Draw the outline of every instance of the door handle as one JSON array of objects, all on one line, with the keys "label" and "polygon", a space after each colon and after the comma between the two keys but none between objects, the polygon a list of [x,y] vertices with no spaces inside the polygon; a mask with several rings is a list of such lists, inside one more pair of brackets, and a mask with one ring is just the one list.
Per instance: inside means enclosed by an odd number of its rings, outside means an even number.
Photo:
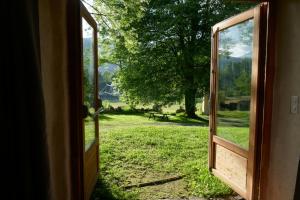
[{"label": "door handle", "polygon": [[93,118],[94,119],[99,116],[100,113],[104,111],[103,107],[101,107],[93,114],[89,112],[88,106],[84,105],[83,104],[83,108],[82,112],[83,111],[82,113],[83,119],[87,118],[89,116]]},{"label": "door handle", "polygon": [[88,106],[84,105],[82,107],[82,116],[84,120],[86,118],[90,115],[89,111]]},{"label": "door handle", "polygon": [[94,113],[93,117],[95,118],[95,117],[99,116],[100,113],[104,111],[103,107],[101,107]]}]

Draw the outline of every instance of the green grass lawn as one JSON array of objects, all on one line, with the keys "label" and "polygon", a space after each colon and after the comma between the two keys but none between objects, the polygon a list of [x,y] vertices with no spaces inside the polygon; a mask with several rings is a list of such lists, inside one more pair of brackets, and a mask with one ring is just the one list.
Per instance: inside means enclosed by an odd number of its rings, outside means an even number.
[{"label": "green grass lawn", "polygon": [[[228,196],[233,191],[208,172],[208,136],[209,132],[206,120],[188,120],[181,116],[171,116],[170,120],[166,122],[162,121],[149,120],[146,115],[129,115],[105,114],[100,117],[100,180],[97,188],[94,194],[94,199],[113,199],[132,200],[139,199],[144,200],[168,198],[178,198],[195,196],[202,197]],[[125,191],[122,188],[127,185],[162,179],[179,175],[186,175],[182,180],[172,182],[161,185],[141,188],[136,188]]]},{"label": "green grass lawn", "polygon": [[95,140],[95,125],[94,121],[91,117],[87,117],[84,121],[84,126],[85,142],[85,150],[88,150],[91,145]]},{"label": "green grass lawn", "polygon": [[217,135],[234,143],[242,147],[243,148],[248,149],[249,143],[249,112],[245,111],[218,111],[217,118],[218,127],[217,128]]}]

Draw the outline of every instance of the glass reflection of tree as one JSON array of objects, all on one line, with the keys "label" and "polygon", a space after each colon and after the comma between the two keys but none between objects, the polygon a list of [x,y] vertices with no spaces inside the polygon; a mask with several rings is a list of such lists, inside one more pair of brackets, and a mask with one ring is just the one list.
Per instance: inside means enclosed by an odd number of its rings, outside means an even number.
[{"label": "glass reflection of tree", "polygon": [[84,39],[83,50],[83,63],[84,65],[83,70],[83,74],[84,94],[84,103],[89,107],[93,106],[94,96],[94,85],[93,66],[93,55],[92,42],[92,38],[86,38]]},{"label": "glass reflection of tree", "polygon": [[251,77],[252,50],[253,22],[254,21],[250,20],[227,29],[220,32],[219,47],[219,82],[218,97],[221,109],[226,109],[225,103],[226,99],[242,99],[250,101]]}]

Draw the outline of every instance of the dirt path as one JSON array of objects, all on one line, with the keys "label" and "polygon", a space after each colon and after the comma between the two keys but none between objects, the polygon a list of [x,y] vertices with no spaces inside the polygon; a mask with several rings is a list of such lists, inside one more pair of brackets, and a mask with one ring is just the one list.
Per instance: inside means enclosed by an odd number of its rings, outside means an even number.
[{"label": "dirt path", "polygon": [[183,178],[179,180],[167,183],[161,185],[144,187],[145,188],[141,188],[141,195],[142,193],[141,199],[146,200],[154,200],[153,196],[155,193],[155,200],[242,200],[244,199],[239,196],[238,195],[225,198],[210,198],[194,197],[190,194],[188,193],[186,188],[187,186]]},{"label": "dirt path", "polygon": [[[139,188],[140,192],[140,196],[139,196],[141,200],[242,200],[244,199],[237,195],[224,198],[211,198],[195,197],[189,193],[187,189],[188,187],[186,182],[183,177],[183,179],[172,181],[165,183],[157,185],[147,186]],[[156,179],[159,177],[161,178],[165,176],[156,174],[155,178],[154,176],[150,174],[142,178],[142,182],[147,182],[150,180]]]}]

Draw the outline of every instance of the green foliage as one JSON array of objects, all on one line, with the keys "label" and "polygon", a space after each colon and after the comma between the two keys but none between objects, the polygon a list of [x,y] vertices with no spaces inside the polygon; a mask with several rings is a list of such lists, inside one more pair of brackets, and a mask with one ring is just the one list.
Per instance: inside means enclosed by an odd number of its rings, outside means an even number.
[{"label": "green foliage", "polygon": [[[249,20],[235,26],[225,30],[220,33],[219,38],[219,89],[219,102],[223,102],[226,98],[231,97],[250,96],[251,82],[252,59],[252,55],[253,27],[253,20]],[[238,46],[243,46],[244,48],[248,48],[249,53],[237,55],[234,58],[232,54],[237,53],[232,51]]]},{"label": "green foliage", "polygon": [[86,45],[84,45],[83,54],[83,65],[84,63],[83,70],[83,84],[84,100],[84,104],[90,107],[91,106],[93,106],[94,96],[94,83],[93,70],[94,68],[93,61],[92,46],[88,46],[85,41],[82,42]]},{"label": "green foliage", "polygon": [[249,8],[252,4],[234,4],[229,1],[215,0],[198,1],[194,0],[99,0],[94,4],[102,13],[98,18],[99,24],[101,24],[100,32],[102,51],[102,59],[120,65],[120,70],[116,77],[115,81],[124,98],[131,104],[146,103],[152,103],[164,105],[185,99],[185,104],[188,115],[195,113],[195,100],[196,96],[200,97],[207,93],[209,88],[210,38],[211,26],[224,19]]},{"label": "green foliage", "polygon": [[103,81],[106,83],[111,83],[112,82],[113,74],[107,71],[103,73]]},{"label": "green foliage", "polygon": [[[150,111],[154,111],[154,110],[158,111],[153,107],[156,107],[155,104],[144,105],[142,104],[138,104],[133,108],[128,104],[124,102],[111,102],[106,100],[102,102],[104,108],[104,112],[112,114],[113,113],[126,114],[147,113]],[[177,103],[172,105],[160,106],[161,110],[157,110],[163,113],[175,116],[183,115],[184,117],[184,104],[181,104]],[[202,112],[202,105],[203,104],[198,101],[196,104],[196,114],[201,116]],[[114,109],[109,109],[112,108]],[[194,119],[189,119],[192,120]]]}]

